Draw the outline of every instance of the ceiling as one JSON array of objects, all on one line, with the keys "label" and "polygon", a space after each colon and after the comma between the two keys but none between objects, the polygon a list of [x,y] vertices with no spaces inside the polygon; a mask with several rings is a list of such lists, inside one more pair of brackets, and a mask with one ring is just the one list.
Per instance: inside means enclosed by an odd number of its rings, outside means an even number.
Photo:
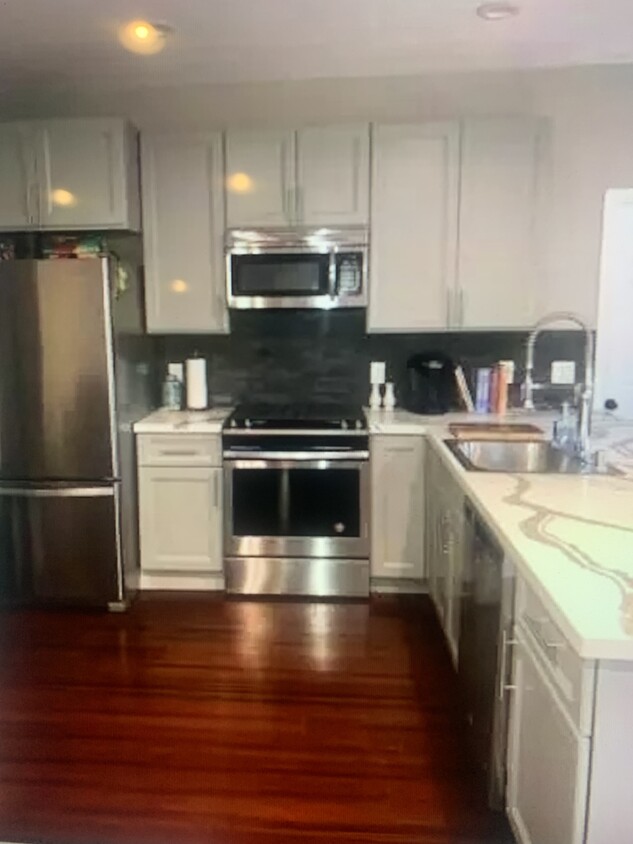
[{"label": "ceiling", "polygon": [[[72,89],[80,92],[194,83],[223,83],[339,77],[392,76],[475,69],[554,67],[585,64],[633,62],[633,2],[629,0],[517,0],[522,14],[503,21],[485,22],[475,15],[477,0],[178,0],[0,0],[0,90],[15,95],[22,91]],[[117,30],[124,22],[138,18],[171,24],[175,31],[162,54],[144,57],[124,52],[117,40]]]}]

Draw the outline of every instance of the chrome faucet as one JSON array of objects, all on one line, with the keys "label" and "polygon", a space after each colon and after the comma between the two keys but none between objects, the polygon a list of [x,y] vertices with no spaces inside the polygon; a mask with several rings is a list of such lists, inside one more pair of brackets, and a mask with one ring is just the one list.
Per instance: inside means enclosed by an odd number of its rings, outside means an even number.
[{"label": "chrome faucet", "polygon": [[571,322],[579,326],[585,333],[585,364],[584,381],[580,398],[576,439],[575,447],[578,455],[584,463],[589,463],[591,459],[590,440],[592,407],[594,387],[594,341],[592,332],[583,320],[578,316],[570,312],[561,312],[550,313],[540,319],[535,325],[528,338],[526,359],[525,376],[523,387],[523,408],[530,410],[534,409],[533,395],[535,384],[533,379],[534,359],[534,352],[537,338],[544,329],[553,323],[562,321]]}]

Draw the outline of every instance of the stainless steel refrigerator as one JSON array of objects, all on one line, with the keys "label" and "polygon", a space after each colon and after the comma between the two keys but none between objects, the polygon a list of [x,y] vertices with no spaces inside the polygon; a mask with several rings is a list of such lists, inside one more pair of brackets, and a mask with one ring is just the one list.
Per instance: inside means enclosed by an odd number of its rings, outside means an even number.
[{"label": "stainless steel refrigerator", "polygon": [[124,284],[112,259],[78,259],[0,262],[0,602],[4,605],[69,604],[123,608],[137,570],[135,479],[132,423],[148,405],[148,369],[144,362],[142,313],[137,276],[129,270]]}]

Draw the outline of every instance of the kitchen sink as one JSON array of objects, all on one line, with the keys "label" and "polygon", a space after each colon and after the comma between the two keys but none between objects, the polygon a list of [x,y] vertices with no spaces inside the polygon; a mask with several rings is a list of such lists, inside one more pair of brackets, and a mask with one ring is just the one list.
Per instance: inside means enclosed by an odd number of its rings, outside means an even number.
[{"label": "kitchen sink", "polygon": [[550,441],[532,441],[528,442],[506,441],[483,441],[450,439],[443,442],[466,469],[472,471],[511,473],[574,474],[618,474],[616,470],[606,467],[601,467],[585,464],[575,456],[571,456],[556,448]]}]

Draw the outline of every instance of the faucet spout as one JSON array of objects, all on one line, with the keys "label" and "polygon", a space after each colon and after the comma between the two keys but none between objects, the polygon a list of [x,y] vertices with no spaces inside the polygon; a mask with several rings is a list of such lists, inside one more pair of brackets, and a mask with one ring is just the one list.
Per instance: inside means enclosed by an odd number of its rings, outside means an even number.
[{"label": "faucet spout", "polygon": [[577,315],[571,312],[561,311],[550,313],[539,320],[535,325],[528,338],[526,349],[526,359],[524,385],[524,396],[523,405],[525,409],[534,410],[533,396],[534,392],[534,382],[533,377],[535,348],[537,339],[544,330],[551,325],[562,321],[575,323],[585,334],[585,367],[583,387],[580,399],[576,448],[579,455],[584,462],[589,462],[590,456],[591,417],[594,387],[594,341],[592,332],[585,322]]}]

